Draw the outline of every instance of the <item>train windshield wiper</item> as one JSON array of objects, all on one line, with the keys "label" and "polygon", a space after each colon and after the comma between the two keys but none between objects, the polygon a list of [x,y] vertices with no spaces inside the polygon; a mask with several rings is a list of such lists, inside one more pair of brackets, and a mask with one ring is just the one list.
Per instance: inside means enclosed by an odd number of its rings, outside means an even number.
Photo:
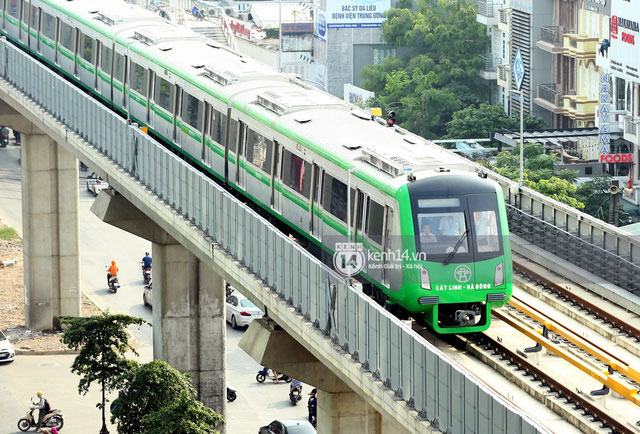
[{"label": "train windshield wiper", "polygon": [[448,265],[455,254],[459,248],[466,237],[470,230],[468,227],[463,234],[462,234],[452,250],[448,255],[443,262],[444,265]]}]

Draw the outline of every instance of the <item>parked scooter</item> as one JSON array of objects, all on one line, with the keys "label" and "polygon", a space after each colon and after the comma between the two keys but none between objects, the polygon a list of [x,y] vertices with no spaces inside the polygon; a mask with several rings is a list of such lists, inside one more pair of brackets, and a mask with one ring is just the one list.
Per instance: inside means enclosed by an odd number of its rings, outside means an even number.
[{"label": "parked scooter", "polygon": [[[258,374],[256,375],[256,379],[259,383],[263,383],[267,378],[273,381],[275,381],[276,378],[272,370],[266,367],[265,366],[262,370],[258,371]],[[278,381],[291,382],[291,378],[283,374],[278,376]]]},{"label": "parked scooter", "polygon": [[144,282],[145,285],[149,285],[151,281],[151,267],[144,267],[144,264],[142,267],[142,274]]},{"label": "parked scooter", "polygon": [[[50,428],[54,427],[59,430],[63,427],[64,423],[62,412],[60,409],[52,409],[43,417],[42,427]],[[26,413],[26,417],[19,419],[17,426],[21,431],[25,432],[32,428],[37,428],[38,422],[37,417],[34,417],[33,413],[36,408],[36,403],[32,402],[29,408],[30,410]]]},{"label": "parked scooter", "polygon": [[226,382],[227,400],[228,402],[232,402],[236,400],[237,396],[237,392],[236,390],[230,383]]},{"label": "parked scooter", "polygon": [[302,384],[297,380],[293,380],[293,381],[290,386],[289,398],[292,404],[295,405],[302,399]]}]

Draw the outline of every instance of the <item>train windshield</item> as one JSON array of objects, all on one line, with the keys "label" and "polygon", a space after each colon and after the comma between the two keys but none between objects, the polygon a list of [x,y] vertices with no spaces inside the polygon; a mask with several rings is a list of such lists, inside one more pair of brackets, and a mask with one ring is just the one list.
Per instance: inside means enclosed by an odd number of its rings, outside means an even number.
[{"label": "train windshield", "polygon": [[414,202],[415,207],[416,239],[417,250],[432,261],[451,262],[461,262],[474,261],[492,258],[500,255],[502,251],[500,239],[498,207],[495,194],[479,194],[456,197],[419,199]]}]

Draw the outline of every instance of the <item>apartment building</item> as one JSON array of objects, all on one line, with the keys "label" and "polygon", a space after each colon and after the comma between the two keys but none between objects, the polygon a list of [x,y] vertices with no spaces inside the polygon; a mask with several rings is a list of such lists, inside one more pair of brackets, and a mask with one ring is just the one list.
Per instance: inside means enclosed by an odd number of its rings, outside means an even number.
[{"label": "apartment building", "polygon": [[517,85],[512,76],[511,66],[518,50],[521,52],[525,73],[521,90],[524,96],[524,111],[541,117],[551,126],[552,114],[548,109],[533,103],[538,86],[550,82],[549,74],[552,69],[552,58],[536,44],[542,29],[552,25],[554,0],[477,0],[477,21],[486,26],[491,42],[489,50],[483,57],[485,65],[479,76],[486,81],[491,90],[491,104],[501,104],[507,113],[514,114],[519,111],[520,103],[519,96],[510,90],[517,90]]}]

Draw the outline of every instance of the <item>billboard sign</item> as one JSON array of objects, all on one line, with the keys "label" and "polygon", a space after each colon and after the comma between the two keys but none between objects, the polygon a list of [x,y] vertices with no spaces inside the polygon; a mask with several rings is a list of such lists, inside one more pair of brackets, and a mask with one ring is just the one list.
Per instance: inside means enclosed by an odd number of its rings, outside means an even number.
[{"label": "billboard sign", "polygon": [[316,8],[314,16],[314,38],[324,42],[328,41],[327,40],[327,21],[326,17],[327,15],[325,11]]},{"label": "billboard sign", "polygon": [[520,47],[518,47],[514,60],[513,65],[513,73],[517,90],[520,91],[524,80],[525,73],[525,69],[523,61]]},{"label": "billboard sign", "polygon": [[367,102],[370,99],[375,97],[375,93],[366,90],[358,87],[351,84],[344,84],[344,94],[343,98],[345,101],[358,106],[362,108],[368,107]]},{"label": "billboard sign", "polygon": [[383,15],[391,6],[391,0],[327,0],[326,5],[327,10],[326,15],[328,28],[375,28],[380,27],[385,20]]},{"label": "billboard sign", "polygon": [[611,81],[610,74],[601,72],[599,75],[599,95],[598,118],[599,131],[598,134],[599,152],[601,156],[610,153],[610,145],[611,139],[608,125],[611,125],[610,114]]},{"label": "billboard sign", "polygon": [[638,44],[640,44],[640,15],[638,12],[640,9],[640,0],[612,0],[611,11],[610,46],[608,50],[610,66],[611,71],[614,75],[629,81],[640,81],[640,57],[638,54]]},{"label": "billboard sign", "polygon": [[589,11],[598,13],[603,15],[610,16],[611,10],[611,0],[583,0],[583,9]]}]

